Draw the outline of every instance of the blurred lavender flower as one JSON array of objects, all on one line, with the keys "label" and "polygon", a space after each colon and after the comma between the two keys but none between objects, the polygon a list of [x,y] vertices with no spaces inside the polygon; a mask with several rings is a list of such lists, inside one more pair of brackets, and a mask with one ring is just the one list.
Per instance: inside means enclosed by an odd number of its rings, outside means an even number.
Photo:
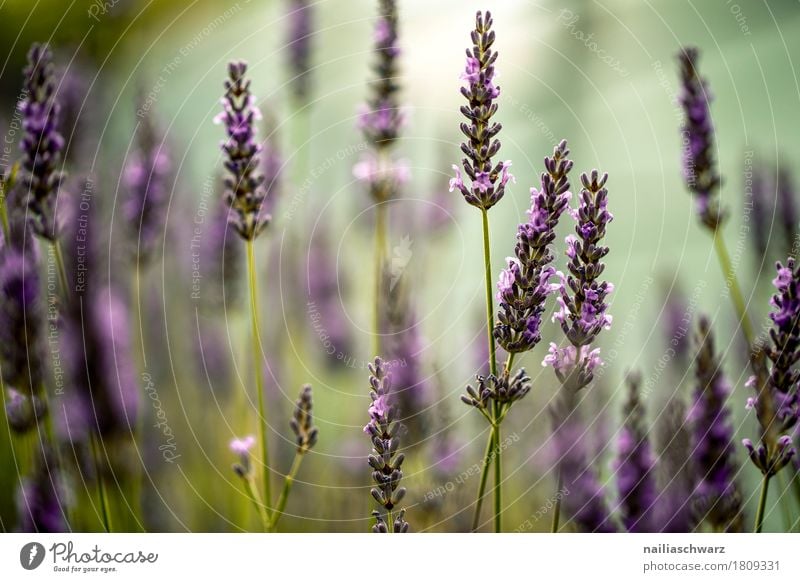
[{"label": "blurred lavender flower", "polygon": [[229,78],[225,82],[226,91],[222,100],[223,110],[215,119],[215,123],[221,123],[225,126],[228,139],[222,142],[221,146],[226,158],[224,165],[229,174],[225,181],[225,200],[233,211],[229,216],[230,221],[242,238],[252,241],[260,234],[272,218],[263,211],[265,196],[263,187],[264,177],[258,173],[259,167],[259,157],[263,147],[255,140],[256,128],[256,121],[261,119],[261,113],[250,90],[250,80],[246,78],[247,64],[242,61],[229,62],[228,71]]},{"label": "blurred lavender flower", "polygon": [[[796,367],[800,354],[800,268],[790,256],[785,266],[777,262],[777,276],[773,281],[776,291],[770,302],[774,311],[769,315],[774,325],[770,331],[772,347],[764,347],[762,352],[755,355],[757,374],[751,377],[748,385],[755,388],[756,397],[748,399],[747,407],[755,410],[761,432],[760,444],[757,448],[749,438],[743,441],[751,459],[765,477],[772,477],[787,464],[796,453],[791,437],[797,424],[800,413],[800,398],[798,391],[800,372]],[[772,365],[766,365],[765,356]]]},{"label": "blurred lavender flower", "polygon": [[726,405],[730,390],[714,347],[714,339],[709,322],[705,317],[701,317],[698,326],[697,343],[699,350],[696,360],[696,386],[693,404],[688,415],[693,435],[693,466],[696,472],[694,480],[696,484],[693,496],[694,511],[698,523],[706,521],[718,531],[742,531],[742,516],[741,495],[735,479],[736,465],[734,456],[733,431],[730,420],[730,413]]},{"label": "blurred lavender flower", "polygon": [[553,418],[554,424],[554,440],[561,486],[557,493],[563,500],[563,507],[579,531],[603,533],[611,533],[617,531],[606,502],[603,488],[600,484],[593,467],[589,464],[584,435],[574,416],[566,419],[556,414]]},{"label": "blurred lavender flower", "polygon": [[278,135],[271,117],[270,116],[266,132],[267,136],[262,146],[262,165],[264,198],[261,211],[262,215],[266,215],[273,216],[282,190],[282,175],[283,161],[278,146]]},{"label": "blurred lavender flower", "polygon": [[693,470],[691,463],[691,437],[686,417],[686,407],[683,401],[676,397],[667,404],[658,425],[659,463],[659,474],[662,485],[656,512],[656,520],[662,533],[686,533],[692,531],[695,525],[691,513],[691,496],[694,489]]},{"label": "blurred lavender flower", "polygon": [[492,159],[500,149],[501,143],[496,137],[503,126],[491,120],[498,108],[496,101],[501,89],[495,85],[496,73],[494,64],[497,58],[497,52],[492,50],[496,34],[491,30],[492,22],[491,12],[484,13],[478,12],[476,16],[476,28],[471,34],[473,48],[466,51],[466,67],[460,78],[467,84],[460,91],[469,103],[459,109],[469,122],[462,122],[460,128],[468,140],[460,145],[465,157],[462,161],[463,170],[470,182],[465,184],[459,166],[453,165],[455,176],[450,181],[450,191],[458,189],[468,203],[486,211],[502,199],[507,182],[515,179],[508,170],[511,165],[510,160],[493,164]]},{"label": "blurred lavender flower", "polygon": [[652,456],[649,440],[644,408],[640,398],[640,390],[641,376],[632,373],[627,379],[628,389],[628,397],[623,410],[624,422],[619,439],[619,449],[615,468],[619,492],[622,521],[628,532],[647,533],[655,531],[654,514],[656,499],[656,489],[654,479],[655,462]]},{"label": "blurred lavender flower", "polygon": [[392,160],[390,151],[398,137],[400,130],[405,122],[405,115],[398,102],[399,84],[398,57],[400,53],[397,28],[398,21],[396,0],[379,0],[379,14],[375,27],[374,37],[376,62],[373,67],[375,76],[370,85],[370,95],[366,103],[360,107],[358,115],[358,125],[372,149],[364,154],[353,170],[354,176],[359,180],[367,183],[373,200],[379,202],[389,200],[396,194],[398,187],[408,180],[408,168],[405,162]]},{"label": "blurred lavender flower", "polygon": [[24,98],[21,108],[23,119],[24,136],[20,144],[23,154],[22,166],[24,171],[23,179],[27,189],[28,201],[33,228],[36,234],[48,240],[55,240],[57,236],[57,223],[55,215],[55,202],[63,177],[61,170],[64,140],[58,130],[60,106],[55,98],[55,88],[54,67],[50,50],[46,45],[33,44],[28,54],[28,64],[25,69]]},{"label": "blurred lavender flower", "polygon": [[540,340],[540,327],[547,297],[554,289],[550,281],[556,271],[551,265],[554,258],[551,248],[559,218],[568,205],[570,196],[568,174],[573,164],[568,158],[567,144],[564,140],[554,148],[553,157],[546,157],[544,161],[547,171],[541,174],[541,190],[531,189],[531,205],[529,221],[519,225],[514,258],[507,259],[508,268],[501,271],[497,297],[499,306],[494,335],[499,345],[510,353],[519,353],[531,350]]},{"label": "blurred lavender flower", "polygon": [[37,423],[43,418],[47,411],[46,401],[35,394],[25,394],[11,387],[6,387],[5,394],[5,411],[9,427],[17,434],[23,434],[36,427]]},{"label": "blurred lavender flower", "polygon": [[777,200],[782,229],[784,234],[785,254],[795,256],[797,252],[798,243],[797,238],[798,228],[797,197],[791,174],[787,168],[786,164],[780,164],[777,179]]},{"label": "blurred lavender flower", "polygon": [[551,342],[549,354],[543,361],[543,366],[552,366],[559,380],[568,392],[567,403],[573,401],[575,393],[592,382],[594,369],[602,365],[598,348],[591,349],[591,345],[601,330],[610,328],[612,317],[606,313],[607,309],[606,297],[613,291],[613,285],[605,281],[597,282],[605,267],[601,259],[609,253],[609,248],[600,244],[606,232],[606,227],[613,217],[607,209],[606,173],[600,176],[598,170],[593,170],[590,175],[581,174],[582,187],[578,209],[570,211],[576,222],[576,234],[566,237],[569,274],[557,273],[560,279],[558,303],[559,307],[553,316],[553,321],[557,321],[572,345],[562,348]]},{"label": "blurred lavender flower", "polygon": [[754,164],[752,169],[751,192],[751,217],[753,238],[751,239],[754,245],[756,265],[760,266],[762,259],[766,254],[770,246],[772,219],[773,212],[775,208],[775,200],[764,171],[758,164]]},{"label": "blurred lavender flower", "polygon": [[26,253],[7,247],[0,257],[0,367],[3,381],[6,385],[14,387],[24,395],[40,394],[42,389],[43,353],[43,334],[44,317],[40,301],[39,279],[37,267],[33,260],[31,250]]},{"label": "blurred lavender flower", "polygon": [[287,42],[287,47],[289,51],[289,60],[292,76],[290,85],[294,98],[299,102],[304,102],[308,98],[310,81],[310,67],[311,39],[313,34],[312,23],[312,9],[309,0],[289,0],[289,27]]},{"label": "blurred lavender flower", "polygon": [[67,66],[58,71],[57,93],[55,97],[60,105],[58,131],[65,138],[66,144],[64,151],[64,157],[68,164],[79,160],[84,153],[88,145],[87,130],[95,119],[97,102],[93,98],[90,76],[90,71],[86,64],[72,60]]},{"label": "blurred lavender flower", "polygon": [[725,218],[725,214],[720,208],[719,201],[716,195],[721,184],[721,178],[717,170],[714,155],[714,133],[709,106],[712,98],[708,90],[706,80],[701,77],[696,67],[700,52],[694,47],[684,47],[678,55],[678,60],[680,65],[681,89],[679,100],[686,116],[681,131],[684,141],[683,158],[683,176],[687,187],[695,197],[699,216],[706,227],[715,231]]},{"label": "blurred lavender flower", "polygon": [[244,479],[249,479],[253,477],[251,457],[251,449],[255,446],[255,436],[249,435],[241,439],[235,437],[229,444],[230,450],[238,457],[239,462],[233,465],[233,471],[240,477]]},{"label": "blurred lavender flower", "polygon": [[237,305],[242,299],[242,290],[241,286],[243,257],[242,248],[236,237],[235,225],[231,223],[229,216],[233,212],[226,203],[220,202],[217,208],[211,212],[204,241],[204,251],[207,258],[206,262],[209,268],[209,283],[214,292],[206,295],[212,308],[219,308],[225,305]]},{"label": "blurred lavender flower", "polygon": [[55,533],[66,532],[69,528],[66,521],[67,503],[67,497],[63,474],[56,468],[55,461],[49,449],[45,447],[41,455],[37,460],[37,466],[31,475],[22,479],[16,500],[19,519],[19,531],[31,533]]},{"label": "blurred lavender flower", "polygon": [[139,262],[146,263],[157,250],[164,230],[165,210],[169,195],[168,179],[171,168],[171,160],[163,132],[159,128],[152,110],[140,120],[136,132],[136,148],[128,160],[124,170],[124,182],[128,192],[122,208],[125,226],[129,231],[131,249]]},{"label": "blurred lavender flower", "polygon": [[[661,318],[664,335],[666,341],[667,353],[672,353],[675,363],[674,367],[682,376],[687,368],[691,341],[690,335],[692,316],[692,309],[683,291],[676,285],[669,283],[665,285],[666,293],[663,312]],[[666,287],[671,284],[671,288]]]},{"label": "blurred lavender flower", "polygon": [[[372,496],[385,510],[394,532],[399,533],[407,531],[408,527],[402,510],[398,513],[396,521],[392,521],[392,511],[405,495],[407,489],[399,486],[403,475],[401,468],[404,458],[403,453],[398,453],[400,443],[398,435],[401,425],[395,422],[396,414],[395,408],[390,402],[391,382],[384,363],[380,357],[376,357],[373,363],[369,364],[372,403],[369,408],[370,421],[364,428],[364,432],[369,435],[374,449],[368,458],[369,464],[373,469],[372,477],[376,485],[371,491]],[[383,517],[378,512],[373,532],[382,533],[388,531]]]}]

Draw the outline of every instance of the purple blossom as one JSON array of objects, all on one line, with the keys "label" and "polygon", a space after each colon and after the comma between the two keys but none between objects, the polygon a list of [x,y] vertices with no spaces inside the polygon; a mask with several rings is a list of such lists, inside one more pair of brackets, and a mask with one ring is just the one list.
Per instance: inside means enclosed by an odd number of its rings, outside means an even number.
[{"label": "purple blossom", "polygon": [[501,91],[494,84],[496,73],[494,64],[498,54],[492,50],[496,34],[491,30],[492,22],[491,13],[487,13],[478,12],[476,16],[476,27],[472,34],[473,48],[466,51],[466,66],[461,78],[466,84],[460,91],[468,103],[461,107],[461,113],[469,120],[460,124],[461,130],[468,140],[460,146],[466,157],[462,161],[463,171],[469,179],[469,183],[465,183],[460,169],[454,166],[456,174],[450,181],[450,190],[458,189],[469,204],[486,211],[502,199],[507,182],[514,179],[508,170],[510,161],[493,163],[492,159],[499,151],[502,143],[496,138],[502,126],[491,119],[498,109],[495,100]]},{"label": "purple blossom", "polygon": [[639,390],[641,380],[639,376],[628,376],[628,398],[622,413],[625,418],[618,442],[619,449],[615,466],[623,525],[629,532],[646,533],[655,531],[654,514],[656,499],[656,491],[654,470],[655,465],[650,446],[644,408],[640,399]]},{"label": "purple blossom", "polygon": [[[372,478],[376,486],[371,489],[371,495],[389,515],[405,495],[407,489],[399,486],[403,475],[401,468],[404,458],[404,454],[398,452],[400,443],[398,433],[399,425],[395,424],[395,407],[388,401],[391,389],[390,377],[381,358],[377,357],[369,366],[370,376],[370,390],[371,403],[369,409],[370,421],[363,430],[371,437],[372,451],[368,458],[369,465],[373,469]],[[379,512],[373,512],[377,522],[372,531],[381,534],[387,531],[385,522]],[[399,524],[396,520],[392,525],[395,532],[404,532],[409,529],[401,509]]]},{"label": "purple blossom", "polygon": [[138,260],[144,262],[151,258],[163,236],[166,206],[169,195],[169,186],[168,181],[171,168],[171,160],[163,134],[158,128],[153,112],[148,112],[138,125],[136,135],[137,147],[127,162],[124,172],[124,181],[128,194],[122,208],[125,225],[130,231],[131,244]]},{"label": "purple blossom", "polygon": [[683,176],[687,187],[695,197],[699,215],[704,225],[712,230],[716,230],[725,217],[716,195],[721,184],[714,157],[714,134],[709,107],[711,96],[708,91],[706,81],[700,76],[696,67],[700,52],[694,47],[686,47],[677,55],[680,64],[681,90],[678,100],[684,111],[685,119],[681,129],[684,143],[683,148]]},{"label": "purple blossom", "polygon": [[694,478],[695,471],[691,463],[692,448],[689,427],[686,418],[686,406],[679,397],[675,397],[666,405],[658,426],[659,458],[658,468],[662,485],[656,509],[656,521],[659,525],[659,531],[666,533],[686,533],[692,531],[695,525],[692,515],[691,496],[695,487]]},{"label": "purple blossom", "polygon": [[295,99],[302,102],[308,99],[310,79],[310,67],[311,41],[313,34],[312,20],[313,12],[309,0],[289,0],[289,20],[287,46],[289,53],[289,62],[292,74],[291,86]]},{"label": "purple blossom", "polygon": [[251,449],[255,446],[256,440],[254,436],[249,435],[243,438],[235,438],[230,441],[229,448],[234,454],[238,456],[238,462],[233,465],[233,470],[236,475],[243,479],[253,479],[252,470]]},{"label": "purple blossom", "polygon": [[797,392],[800,381],[800,371],[795,368],[800,356],[800,268],[791,256],[784,267],[780,262],[776,264],[777,274],[773,282],[776,292],[771,299],[773,327],[770,331],[771,346],[759,346],[753,358],[756,373],[747,384],[756,391],[756,397],[747,399],[747,407],[754,410],[760,427],[760,443],[757,447],[747,438],[743,442],[753,462],[765,476],[771,477],[783,468],[797,454],[790,435],[795,434],[800,412],[800,397]]},{"label": "purple blossom", "polygon": [[49,240],[55,240],[57,236],[57,222],[55,216],[55,202],[63,177],[61,170],[64,140],[59,131],[59,105],[55,97],[55,79],[51,53],[47,45],[33,44],[28,54],[28,64],[25,69],[24,98],[20,108],[24,135],[21,141],[23,178],[27,190],[28,202],[33,229],[37,235]]},{"label": "purple blossom", "polygon": [[692,433],[693,466],[696,472],[693,496],[693,506],[697,522],[706,521],[718,530],[731,531],[740,531],[742,527],[741,495],[735,477],[737,470],[734,454],[733,431],[730,419],[730,413],[726,404],[730,390],[722,371],[721,364],[714,347],[714,338],[708,321],[704,316],[699,319],[697,344],[700,350],[696,360],[696,385],[693,404],[688,415]]},{"label": "purple blossom", "polygon": [[42,454],[36,460],[36,466],[31,475],[22,479],[18,491],[16,503],[19,522],[18,528],[20,532],[35,533],[57,533],[69,531],[69,527],[66,520],[68,495],[66,491],[65,480],[61,471],[56,468],[54,455],[46,445],[42,450]]},{"label": "purple blossom", "polygon": [[562,141],[554,150],[552,157],[544,158],[546,172],[541,174],[541,190],[531,189],[531,207],[528,212],[529,221],[519,225],[514,257],[508,259],[508,267],[501,272],[497,296],[499,307],[494,333],[499,345],[510,353],[519,353],[531,350],[540,340],[540,327],[546,299],[556,287],[550,282],[556,270],[551,266],[554,256],[551,248],[560,216],[567,207],[570,198],[568,174],[572,166],[566,141]]},{"label": "purple blossom", "polygon": [[43,418],[47,411],[46,401],[35,394],[25,394],[11,387],[6,387],[5,404],[5,411],[8,425],[16,434],[23,434],[36,427],[37,423]]},{"label": "purple blossom", "polygon": [[264,214],[262,208],[265,198],[263,185],[264,177],[257,173],[259,169],[259,156],[263,148],[255,139],[256,128],[254,123],[261,119],[261,114],[250,91],[250,81],[246,78],[247,64],[242,61],[230,62],[228,69],[229,79],[225,81],[226,93],[222,100],[223,110],[215,119],[215,123],[223,123],[229,138],[220,145],[226,157],[224,165],[229,175],[225,180],[225,200],[233,211],[230,215],[231,223],[245,240],[253,240],[263,231],[271,217]]}]

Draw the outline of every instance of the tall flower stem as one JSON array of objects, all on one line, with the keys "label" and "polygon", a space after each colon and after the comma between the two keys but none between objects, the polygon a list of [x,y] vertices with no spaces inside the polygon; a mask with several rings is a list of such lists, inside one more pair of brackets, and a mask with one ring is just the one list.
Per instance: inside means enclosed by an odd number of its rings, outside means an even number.
[{"label": "tall flower stem", "polygon": [[[144,410],[137,417],[136,429],[131,438],[134,449],[140,461],[138,465],[132,488],[133,502],[137,521],[141,529],[145,532],[144,523],[144,515],[142,503],[143,485],[145,474],[144,459],[141,454],[142,436],[144,432]],[[136,331],[134,341],[142,376],[147,379],[147,369],[146,356],[144,344],[145,340],[143,325],[141,298],[142,263],[137,258],[134,275],[136,314]]]},{"label": "tall flower stem", "polygon": [[259,327],[259,317],[257,291],[257,283],[254,244],[253,239],[247,239],[247,258],[252,330],[252,343],[254,372],[256,379],[258,410],[258,432],[262,455],[262,474],[264,494],[264,503],[266,508],[267,516],[271,518],[271,482],[267,430],[267,423],[265,414],[264,393],[264,385],[261,367],[262,357],[262,348]]},{"label": "tall flower stem", "polygon": [[270,526],[270,531],[274,531],[279,521],[283,514],[285,508],[295,479],[303,459],[304,453],[296,452],[294,459],[289,472],[285,478],[282,490],[278,499]]},{"label": "tall flower stem", "polygon": [[260,498],[258,490],[253,480],[254,479],[246,479],[246,484],[245,488],[249,498],[258,511],[259,516],[263,532],[270,532],[270,521],[267,515],[266,507]]},{"label": "tall flower stem", "polygon": [[763,528],[763,519],[764,519],[770,475],[766,473],[763,477],[760,496],[755,521],[754,533],[761,533]]},{"label": "tall flower stem", "polygon": [[487,332],[490,360],[490,370],[493,375],[497,376],[496,349],[496,345],[493,333],[494,327],[494,311],[492,287],[492,273],[490,249],[490,239],[488,213],[486,209],[481,209],[482,217],[483,241],[484,266],[485,276],[486,300],[487,328]]},{"label": "tall flower stem", "polygon": [[551,525],[551,533],[557,533],[559,529],[561,506],[561,500],[562,496],[560,492],[563,486],[563,478],[560,467],[557,468],[557,490]]},{"label": "tall flower stem", "polygon": [[473,518],[472,527],[473,532],[477,531],[479,525],[480,515],[484,497],[489,472],[488,469],[491,464],[494,447],[494,434],[495,430],[493,425],[490,430],[490,435],[485,449],[483,466]]},{"label": "tall flower stem", "polygon": [[113,531],[112,527],[108,496],[105,485],[105,481],[101,469],[100,457],[97,439],[92,435],[89,440],[96,472],[97,488],[103,526],[106,533],[110,533]]},{"label": "tall flower stem", "polygon": [[372,353],[377,354],[381,354],[381,303],[383,288],[383,269],[385,262],[386,245],[387,235],[386,231],[387,219],[387,205],[383,202],[379,202],[375,208],[375,238],[374,242],[375,246],[374,251],[374,295],[372,320],[373,326],[373,348]]},{"label": "tall flower stem", "polygon": [[747,313],[746,304],[734,269],[724,239],[718,229],[713,235],[714,239],[714,245],[718,260],[727,284],[730,287],[731,299],[738,318],[741,329],[749,348],[753,346],[754,338],[754,334],[750,320]]},{"label": "tall flower stem", "polygon": [[66,273],[65,264],[61,247],[60,240],[56,239],[51,243],[54,254],[55,255],[60,285],[64,294],[65,300],[69,300],[70,293],[68,281]]},{"label": "tall flower stem", "polygon": [[500,404],[495,401],[494,406],[495,410],[496,426],[494,433],[494,477],[495,481],[494,498],[494,525],[495,533],[500,533],[502,530],[502,476],[501,450],[501,437],[500,414]]}]

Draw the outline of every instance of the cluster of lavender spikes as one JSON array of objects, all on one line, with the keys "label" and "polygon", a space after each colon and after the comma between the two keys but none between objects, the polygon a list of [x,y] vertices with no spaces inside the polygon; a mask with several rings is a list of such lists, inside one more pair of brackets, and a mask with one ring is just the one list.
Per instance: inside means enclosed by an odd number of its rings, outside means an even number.
[{"label": "cluster of lavender spikes", "polygon": [[542,364],[552,366],[560,382],[574,393],[592,382],[594,369],[603,363],[599,356],[599,348],[589,349],[600,331],[610,327],[612,319],[607,313],[606,297],[613,291],[613,284],[598,280],[605,268],[602,260],[610,250],[600,243],[606,232],[606,227],[613,217],[607,209],[608,195],[606,187],[607,174],[600,175],[596,169],[589,175],[581,174],[582,187],[578,209],[570,212],[576,221],[575,235],[570,235],[566,238],[569,274],[557,273],[560,279],[558,303],[560,308],[553,314],[553,321],[558,321],[571,345],[563,348],[551,343],[550,352]]},{"label": "cluster of lavender spikes", "polygon": [[726,405],[729,394],[729,387],[723,375],[721,364],[714,347],[714,337],[707,319],[701,316],[698,325],[697,342],[698,354],[696,360],[696,386],[693,405],[689,412],[689,420],[693,437],[693,465],[696,471],[693,498],[693,509],[697,524],[706,521],[714,528],[721,531],[742,531],[742,518],[741,495],[735,479],[736,469],[734,454],[733,429],[730,422],[730,413]]},{"label": "cluster of lavender spikes", "polygon": [[498,53],[492,50],[496,35],[491,29],[493,23],[491,13],[477,12],[475,29],[472,34],[473,49],[467,49],[465,71],[461,77],[466,84],[460,91],[469,104],[461,106],[461,112],[469,122],[462,122],[460,128],[468,140],[460,145],[465,157],[462,161],[463,170],[471,183],[465,184],[459,166],[453,165],[455,177],[450,180],[450,190],[458,189],[469,204],[486,211],[502,199],[507,182],[514,179],[508,170],[511,163],[506,161],[493,164],[492,159],[500,149],[501,143],[497,137],[502,125],[491,120],[498,108],[496,101],[501,89],[495,85],[496,76],[495,63]]},{"label": "cluster of lavender spikes", "polygon": [[[372,401],[369,410],[370,421],[364,428],[364,432],[370,436],[373,448],[368,460],[373,470],[372,477],[376,485],[371,491],[372,496],[384,509],[389,517],[393,532],[398,533],[408,532],[408,525],[404,518],[404,512],[400,511],[392,522],[392,511],[405,495],[407,489],[399,486],[403,475],[401,468],[404,458],[403,453],[398,453],[400,442],[398,434],[401,428],[400,424],[395,422],[396,410],[390,399],[391,380],[384,363],[380,357],[376,357],[373,363],[369,364],[371,396]],[[373,527],[373,533],[387,533],[386,520],[377,512],[373,512],[377,522]]]},{"label": "cluster of lavender spikes", "polygon": [[55,200],[63,178],[61,170],[64,140],[59,131],[59,105],[55,97],[55,78],[51,52],[46,45],[34,44],[28,54],[28,64],[25,69],[24,98],[21,108],[24,134],[21,144],[23,155],[24,183],[27,188],[28,204],[34,232],[39,236],[49,240],[55,240],[57,236],[57,223],[55,213]]},{"label": "cluster of lavender spikes", "polygon": [[709,106],[711,100],[706,81],[699,74],[697,67],[699,52],[696,47],[686,47],[678,55],[681,79],[681,89],[679,100],[685,114],[685,120],[681,129],[684,143],[683,148],[683,173],[686,186],[696,198],[697,209],[702,222],[709,229],[716,230],[724,220],[725,214],[720,208],[717,193],[721,184],[721,178],[717,170],[714,155],[714,133]]},{"label": "cluster of lavender spikes", "polygon": [[225,199],[232,210],[229,219],[239,234],[246,240],[254,240],[263,230],[272,218],[264,210],[265,195],[263,187],[264,177],[259,174],[259,155],[263,147],[255,139],[256,130],[255,122],[261,119],[261,113],[250,90],[250,80],[246,78],[247,65],[243,60],[229,63],[228,72],[229,77],[225,82],[226,92],[222,100],[223,110],[215,119],[215,123],[224,123],[228,138],[221,145],[226,158],[224,165],[229,174],[225,181]]},{"label": "cluster of lavender spikes", "polygon": [[553,155],[544,159],[546,171],[541,174],[541,189],[531,188],[531,208],[528,212],[529,221],[519,225],[514,258],[507,258],[508,267],[501,272],[497,297],[499,306],[494,335],[498,343],[509,353],[519,353],[531,350],[541,340],[540,329],[546,299],[553,289],[550,281],[556,271],[551,265],[554,258],[551,246],[556,236],[555,232],[560,216],[567,207],[570,198],[568,174],[573,164],[568,158],[569,152],[565,139],[554,148]]},{"label": "cluster of lavender spikes", "polygon": [[[777,264],[777,275],[773,282],[776,292],[771,300],[774,311],[769,315],[774,325],[770,331],[771,346],[763,348],[756,358],[758,373],[751,378],[749,383],[756,389],[756,397],[748,399],[748,408],[754,409],[761,431],[760,443],[756,448],[750,439],[744,439],[743,443],[747,449],[751,460],[764,476],[771,477],[787,465],[796,453],[791,437],[800,413],[800,397],[797,392],[800,373],[795,367],[800,357],[800,269],[793,258],[788,258],[786,265]],[[770,361],[769,367],[764,357]]]}]

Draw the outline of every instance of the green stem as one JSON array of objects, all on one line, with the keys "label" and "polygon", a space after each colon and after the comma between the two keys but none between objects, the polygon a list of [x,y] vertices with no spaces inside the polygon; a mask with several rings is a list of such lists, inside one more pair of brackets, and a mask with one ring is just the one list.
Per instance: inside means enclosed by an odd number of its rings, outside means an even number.
[{"label": "green stem", "polygon": [[740,327],[748,345],[748,349],[752,348],[755,338],[752,326],[749,318],[747,312],[745,300],[738,282],[738,279],[729,256],[727,248],[721,232],[715,231],[713,234],[716,253],[727,284],[730,287],[731,299],[739,321]]},{"label": "green stem", "polygon": [[[137,417],[135,430],[131,437],[134,450],[139,460],[132,484],[132,492],[135,516],[135,520],[143,532],[145,531],[144,523],[143,498],[145,471],[144,460],[141,454],[143,448],[138,445],[143,444],[141,439],[144,432],[145,420],[145,414],[143,410]],[[144,379],[147,370],[146,357],[144,345],[145,341],[141,303],[141,289],[142,269],[141,262],[137,259],[134,275],[135,281],[136,327],[137,332],[134,341],[136,345],[135,351],[137,354],[141,372],[140,378]]]},{"label": "green stem", "polygon": [[297,451],[294,458],[292,465],[289,472],[284,479],[284,484],[277,503],[270,526],[270,530],[274,531],[282,515],[288,501],[289,495],[298,471],[304,457],[304,453]]},{"label": "green stem", "polygon": [[560,468],[557,469],[557,483],[555,507],[554,506],[550,533],[557,533],[559,529],[561,506],[561,490],[563,486],[563,479]]},{"label": "green stem", "polygon": [[491,427],[490,434],[487,443],[484,455],[484,460],[476,503],[473,517],[472,528],[473,532],[477,531],[479,525],[480,515],[484,497],[490,465],[491,465],[494,441],[494,427]]},{"label": "green stem", "polygon": [[496,348],[493,334],[494,324],[491,257],[490,254],[490,242],[488,213],[486,209],[481,209],[482,216],[483,238],[486,298],[487,332],[490,357],[490,370],[493,375],[497,377]]},{"label": "green stem", "polygon": [[374,289],[373,314],[373,355],[380,355],[381,349],[381,303],[383,287],[383,270],[386,246],[386,235],[387,207],[384,202],[379,202],[376,207],[375,239],[374,260]]},{"label": "green stem", "polygon": [[499,403],[495,403],[495,415],[498,420],[496,426],[494,441],[494,477],[495,481],[494,498],[494,525],[495,533],[501,533],[502,529],[502,473],[501,450],[501,428],[499,420],[501,414]]},{"label": "green stem", "polygon": [[0,218],[2,222],[2,226],[4,238],[5,242],[10,240],[10,225],[8,215],[5,192],[0,185]]},{"label": "green stem", "polygon": [[59,281],[66,300],[68,300],[70,296],[70,291],[66,273],[64,260],[62,251],[60,241],[57,239],[51,242],[56,259]]},{"label": "green stem", "polygon": [[264,385],[261,367],[262,357],[262,350],[259,326],[259,318],[257,292],[257,283],[254,244],[254,240],[247,240],[247,256],[251,314],[253,362],[256,381],[258,408],[258,432],[262,455],[262,473],[264,493],[264,501],[268,519],[271,515],[271,479],[267,431],[267,423],[265,414],[264,393]]},{"label": "green stem", "polygon": [[249,477],[244,478],[245,484],[245,488],[248,496],[258,512],[262,527],[262,531],[266,532],[270,531],[270,526],[269,519],[265,505],[261,500],[253,479]]},{"label": "green stem", "polygon": [[761,533],[763,528],[763,523],[767,498],[770,475],[766,473],[763,478],[761,490],[754,528],[754,533]]},{"label": "green stem", "polygon": [[94,435],[90,437],[90,443],[95,469],[97,484],[97,489],[101,511],[102,522],[106,533],[110,533],[113,531],[111,521],[109,502],[102,471],[97,441]]}]

